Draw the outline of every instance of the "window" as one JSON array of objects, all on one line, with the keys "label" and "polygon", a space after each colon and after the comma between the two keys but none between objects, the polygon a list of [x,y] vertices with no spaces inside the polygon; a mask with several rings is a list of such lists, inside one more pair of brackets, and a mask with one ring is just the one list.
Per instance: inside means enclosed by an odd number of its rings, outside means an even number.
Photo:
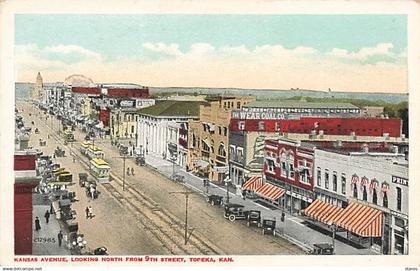
[{"label": "window", "polygon": [[237,102],[237,109],[240,109],[241,105],[241,103],[239,102]]},{"label": "window", "polygon": [[346,193],[346,176],[343,174],[341,177],[341,192],[344,196]]},{"label": "window", "polygon": [[203,131],[206,131],[207,129],[207,125],[203,123]]},{"label": "window", "polygon": [[234,156],[235,152],[235,146],[234,145],[230,145],[229,150],[229,154],[232,158]]},{"label": "window", "polygon": [[228,128],[226,127],[222,128],[224,129],[224,136],[228,136],[227,135]]},{"label": "window", "polygon": [[239,123],[238,121],[238,129],[241,130],[245,130],[245,122],[244,121],[240,121]]},{"label": "window", "polygon": [[197,147],[197,140],[195,134],[193,134],[192,137],[192,145],[193,147]]},{"label": "window", "polygon": [[274,162],[273,160],[269,159],[265,160],[267,161],[267,170],[271,172],[274,172],[275,167]]},{"label": "window", "polygon": [[317,186],[321,187],[321,169],[319,166],[317,169]]},{"label": "window", "polygon": [[225,149],[223,144],[224,143],[220,144],[218,151],[218,155],[223,156],[225,157],[226,155]]},{"label": "window", "polygon": [[242,160],[243,158],[243,148],[239,148],[238,146],[237,151],[237,155],[239,160]]},{"label": "window", "polygon": [[260,121],[258,124],[258,129],[261,130],[265,130],[265,125],[264,121]]},{"label": "window", "polygon": [[283,161],[281,163],[281,174],[282,176],[286,176],[286,169],[287,171],[286,167],[286,163],[287,162]]},{"label": "window", "polygon": [[222,133],[222,127],[218,126],[218,131],[220,136]]},{"label": "window", "polygon": [[398,187],[396,188],[397,194],[397,210],[400,211],[401,211],[402,199],[402,192],[400,187]]},{"label": "window", "polygon": [[134,133],[134,126],[131,126],[131,133]]},{"label": "window", "polygon": [[289,165],[289,178],[292,179],[295,177],[294,166],[292,161]]},{"label": "window", "polygon": [[324,179],[324,185],[326,189],[329,189],[329,171],[327,170],[325,170]]},{"label": "window", "polygon": [[336,192],[337,192],[337,172],[333,172],[333,191]]},{"label": "window", "polygon": [[377,194],[376,189],[373,189],[372,202],[375,204],[377,204]]},{"label": "window", "polygon": [[366,186],[363,186],[363,200],[366,201],[367,201],[367,191]]},{"label": "window", "polygon": [[358,197],[357,185],[356,182],[353,186],[353,197],[357,199]]},{"label": "window", "polygon": [[388,201],[387,192],[383,192],[383,207],[388,208]]},{"label": "window", "polygon": [[275,131],[280,131],[281,127],[280,122],[276,122],[275,125]]}]

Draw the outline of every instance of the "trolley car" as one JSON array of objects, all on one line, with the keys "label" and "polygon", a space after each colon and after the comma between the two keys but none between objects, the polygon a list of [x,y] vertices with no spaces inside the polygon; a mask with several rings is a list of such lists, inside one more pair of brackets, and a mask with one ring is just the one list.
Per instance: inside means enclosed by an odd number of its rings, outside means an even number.
[{"label": "trolley car", "polygon": [[89,159],[97,158],[102,159],[104,158],[104,152],[99,147],[91,145],[86,151],[86,154]]},{"label": "trolley car", "polygon": [[88,148],[93,144],[89,141],[84,141],[81,143],[80,152],[85,155],[86,155]]},{"label": "trolley car", "polygon": [[66,141],[71,142],[75,141],[73,132],[69,130],[65,130],[63,134],[64,138]]},{"label": "trolley car", "polygon": [[90,160],[90,166],[92,174],[98,179],[98,181],[102,183],[109,182],[110,168],[107,162],[100,158],[94,158]]}]

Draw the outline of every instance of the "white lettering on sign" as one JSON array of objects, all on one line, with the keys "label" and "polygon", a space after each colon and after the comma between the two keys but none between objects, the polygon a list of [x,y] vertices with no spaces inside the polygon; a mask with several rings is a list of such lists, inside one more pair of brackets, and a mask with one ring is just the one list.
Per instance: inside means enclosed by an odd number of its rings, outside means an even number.
[{"label": "white lettering on sign", "polygon": [[232,114],[232,118],[235,119],[268,119],[273,120],[273,119],[277,120],[281,120],[286,119],[286,117],[284,113],[280,113],[272,111],[262,112],[258,112],[240,111],[233,111]]},{"label": "white lettering on sign", "polygon": [[392,183],[398,184],[406,186],[408,186],[408,179],[400,177],[394,176],[392,176]]},{"label": "white lettering on sign", "polygon": [[124,100],[120,102],[120,106],[125,107],[133,107],[134,103],[131,99],[131,101],[127,100]]}]

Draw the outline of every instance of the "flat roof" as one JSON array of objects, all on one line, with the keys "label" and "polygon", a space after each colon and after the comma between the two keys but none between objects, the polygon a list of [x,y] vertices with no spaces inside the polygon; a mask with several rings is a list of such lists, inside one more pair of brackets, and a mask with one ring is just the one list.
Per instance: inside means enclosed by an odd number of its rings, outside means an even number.
[{"label": "flat roof", "polygon": [[155,104],[151,106],[140,109],[136,112],[143,115],[162,116],[192,116],[199,117],[199,110],[200,106],[204,102],[192,101],[166,100]]},{"label": "flat roof", "polygon": [[328,109],[332,109],[330,108],[339,109],[358,109],[360,108],[350,103],[331,103],[327,102],[323,103],[313,102],[281,101],[254,101],[242,106],[245,108],[305,108]]}]

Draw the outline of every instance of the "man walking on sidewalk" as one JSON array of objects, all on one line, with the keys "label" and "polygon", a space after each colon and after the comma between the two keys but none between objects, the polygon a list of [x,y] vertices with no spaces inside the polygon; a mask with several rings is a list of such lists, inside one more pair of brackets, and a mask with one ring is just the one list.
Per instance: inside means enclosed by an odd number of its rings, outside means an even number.
[{"label": "man walking on sidewalk", "polygon": [[89,217],[89,207],[86,207],[85,211],[86,217],[87,220]]},{"label": "man walking on sidewalk", "polygon": [[58,238],[58,244],[60,248],[62,244],[63,236],[62,231],[60,230],[57,236]]},{"label": "man walking on sidewalk", "polygon": [[37,231],[41,229],[40,222],[38,217],[36,217],[35,222],[35,230]]},{"label": "man walking on sidewalk", "polygon": [[50,223],[49,222],[50,214],[48,210],[47,209],[44,215],[44,216],[46,220],[46,224]]}]

